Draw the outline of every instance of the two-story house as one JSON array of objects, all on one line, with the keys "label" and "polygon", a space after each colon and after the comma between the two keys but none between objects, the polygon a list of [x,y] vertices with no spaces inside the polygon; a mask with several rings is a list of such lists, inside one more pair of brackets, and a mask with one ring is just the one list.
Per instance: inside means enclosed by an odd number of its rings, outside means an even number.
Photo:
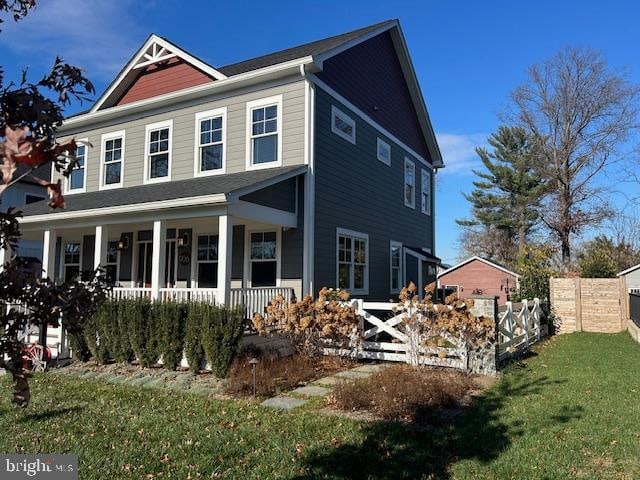
[{"label": "two-story house", "polygon": [[399,23],[394,20],[226,66],[213,67],[161,37],[152,34],[89,110],[67,119],[59,131],[60,138],[77,138],[79,165],[64,182],[67,209],[53,212],[44,201],[27,205],[21,222],[25,237],[44,241],[43,262],[45,273],[60,280],[102,265],[116,286],[115,295],[161,298],[214,300],[223,304],[244,304],[252,311],[260,310],[276,294],[300,296],[327,287],[345,288],[357,297],[388,300],[410,281],[423,285],[435,279],[434,173],[444,165]]}]

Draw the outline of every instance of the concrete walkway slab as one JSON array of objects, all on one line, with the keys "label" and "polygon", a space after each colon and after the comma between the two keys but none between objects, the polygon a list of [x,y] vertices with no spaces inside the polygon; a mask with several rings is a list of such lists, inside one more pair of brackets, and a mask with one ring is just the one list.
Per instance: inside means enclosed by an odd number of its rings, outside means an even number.
[{"label": "concrete walkway slab", "polygon": [[305,404],[307,400],[298,399],[289,397],[284,397],[280,396],[278,397],[274,397],[266,400],[260,405],[270,408],[285,410],[291,410],[295,408],[299,407]]},{"label": "concrete walkway slab", "polygon": [[329,394],[331,390],[327,388],[319,386],[313,385],[308,385],[301,387],[297,388],[290,393],[292,393],[304,396],[315,397],[320,397],[325,396]]},{"label": "concrete walkway slab", "polygon": [[372,375],[372,373],[351,370],[347,370],[347,371],[340,372],[335,375],[338,377],[355,380],[356,379],[366,378]]},{"label": "concrete walkway slab", "polygon": [[377,373],[385,368],[385,365],[379,364],[367,364],[351,369],[350,371],[369,373]]},{"label": "concrete walkway slab", "polygon": [[335,385],[344,380],[334,376],[327,376],[314,381],[313,383],[324,386],[331,386]]}]

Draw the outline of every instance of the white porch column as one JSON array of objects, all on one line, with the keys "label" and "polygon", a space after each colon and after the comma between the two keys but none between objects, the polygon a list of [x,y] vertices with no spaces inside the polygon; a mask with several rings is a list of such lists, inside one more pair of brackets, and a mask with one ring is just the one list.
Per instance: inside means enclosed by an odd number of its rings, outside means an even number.
[{"label": "white porch column", "polygon": [[218,304],[228,305],[230,300],[231,273],[232,263],[232,245],[233,217],[227,214],[218,216],[219,228],[218,255],[217,290],[217,297],[216,299]]},{"label": "white porch column", "polygon": [[94,261],[94,269],[96,269],[100,266],[105,267],[107,262],[108,236],[108,227],[98,225],[95,229]]},{"label": "white porch column", "polygon": [[0,271],[1,273],[4,269],[4,264],[8,262],[11,258],[12,252],[11,247],[7,244],[4,248],[0,248]]},{"label": "white porch column", "polygon": [[43,243],[43,256],[42,261],[43,271],[42,275],[44,279],[48,277],[55,281],[55,257],[56,241],[57,237],[56,230],[52,229],[44,230]]},{"label": "white porch column", "polygon": [[153,226],[152,272],[151,291],[152,299],[159,299],[165,268],[166,233],[166,222],[163,220],[155,220]]}]

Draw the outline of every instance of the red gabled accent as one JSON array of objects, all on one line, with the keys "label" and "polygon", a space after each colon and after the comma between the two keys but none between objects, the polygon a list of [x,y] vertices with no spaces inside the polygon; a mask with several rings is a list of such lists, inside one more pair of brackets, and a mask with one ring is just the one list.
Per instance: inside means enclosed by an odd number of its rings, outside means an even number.
[{"label": "red gabled accent", "polygon": [[149,65],[143,69],[136,79],[115,104],[120,105],[154,97],[195,86],[213,82],[213,78],[179,58],[173,58],[161,64]]}]

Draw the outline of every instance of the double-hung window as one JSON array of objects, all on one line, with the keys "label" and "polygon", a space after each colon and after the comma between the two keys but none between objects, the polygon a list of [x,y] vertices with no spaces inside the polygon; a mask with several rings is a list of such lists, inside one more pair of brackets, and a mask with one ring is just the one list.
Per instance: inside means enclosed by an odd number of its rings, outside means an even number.
[{"label": "double-hung window", "polygon": [[431,176],[429,172],[425,169],[421,169],[421,212],[424,214],[431,215]]},{"label": "double-hung window", "polygon": [[247,168],[263,168],[281,165],[282,147],[282,95],[247,103],[248,136],[247,153]]},{"label": "double-hung window", "polygon": [[349,116],[333,105],[331,111],[331,128],[332,132],[351,143],[356,144],[356,128],[355,121]]},{"label": "double-hung window", "polygon": [[398,293],[402,287],[403,280],[402,277],[402,243],[393,241],[390,241],[390,293]]},{"label": "double-hung window", "polygon": [[404,164],[404,205],[411,208],[415,208],[415,163],[405,157]]},{"label": "double-hung window", "polygon": [[111,284],[115,284],[118,280],[118,259],[119,255],[118,246],[118,240],[114,241],[109,241],[107,245],[106,260],[105,270],[107,280]]},{"label": "double-hung window", "polygon": [[86,171],[87,149],[86,144],[78,142],[74,154],[76,161],[74,166],[69,175],[67,182],[67,193],[75,193],[84,192],[86,189]]},{"label": "double-hung window", "polygon": [[225,167],[225,149],[226,109],[219,109],[196,114],[196,135],[195,174],[200,175],[220,173],[224,173]]},{"label": "double-hung window", "polygon": [[218,235],[199,235],[197,243],[197,284],[199,288],[217,288],[218,261]]},{"label": "double-hung window", "polygon": [[250,235],[250,277],[251,287],[259,287],[276,286],[277,282],[277,233],[273,231],[265,232],[252,232]]},{"label": "double-hung window", "polygon": [[125,133],[124,131],[120,131],[102,135],[102,154],[101,177],[101,188],[112,188],[121,187],[123,183],[123,172]]},{"label": "double-hung window", "polygon": [[153,182],[170,180],[171,170],[171,158],[172,136],[173,120],[146,125],[145,182]]},{"label": "double-hung window", "polygon": [[63,270],[64,274],[64,281],[70,281],[78,277],[80,273],[80,266],[81,260],[80,249],[81,247],[79,242],[66,242],[64,248],[64,254],[63,256],[64,266]]},{"label": "double-hung window", "polygon": [[343,229],[337,229],[337,284],[338,288],[347,290],[352,293],[361,294],[368,294],[368,235]]}]

